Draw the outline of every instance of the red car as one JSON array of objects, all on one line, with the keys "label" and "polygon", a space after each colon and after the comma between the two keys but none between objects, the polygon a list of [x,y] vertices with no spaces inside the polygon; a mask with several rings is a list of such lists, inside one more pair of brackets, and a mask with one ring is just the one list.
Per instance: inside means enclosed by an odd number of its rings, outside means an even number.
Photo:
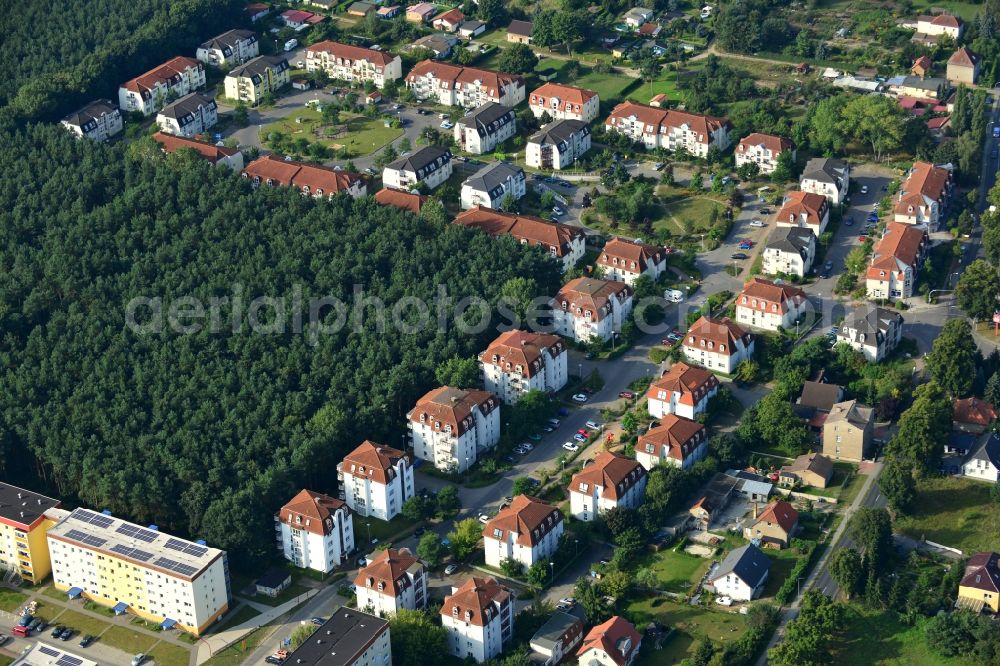
[{"label": "red car", "polygon": [[589,436],[589,431],[585,429],[581,428],[582,429],[578,429],[577,434],[579,434],[585,436]]},{"label": "red car", "polygon": [[629,399],[633,399],[635,396],[634,392],[625,390],[627,391],[622,391],[618,394],[620,398]]},{"label": "red car", "polygon": [[859,235],[861,236],[858,236],[858,241],[862,243],[866,242],[867,240],[867,236],[863,235]]}]

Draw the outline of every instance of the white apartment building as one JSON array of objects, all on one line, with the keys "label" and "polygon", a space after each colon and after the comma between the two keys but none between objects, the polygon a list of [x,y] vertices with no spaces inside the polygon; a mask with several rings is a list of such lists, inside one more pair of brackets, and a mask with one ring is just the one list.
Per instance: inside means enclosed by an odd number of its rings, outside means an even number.
[{"label": "white apartment building", "polygon": [[378,88],[382,89],[387,81],[394,81],[402,78],[402,65],[400,57],[389,52],[349,45],[327,40],[309,46],[306,50],[305,65],[308,72],[323,71],[332,79],[349,82],[371,82]]},{"label": "white apartment building", "polygon": [[529,99],[529,107],[536,119],[546,114],[554,120],[573,120],[582,121],[588,124],[598,118],[600,98],[597,92],[563,84],[548,82],[531,92]]},{"label": "white apartment building", "polygon": [[447,149],[432,145],[422,148],[407,156],[402,157],[388,164],[383,171],[383,183],[386,187],[405,190],[415,189],[421,182],[431,191],[446,181],[451,176],[453,168],[451,152]]},{"label": "white apartment building", "polygon": [[196,636],[201,634],[228,610],[232,596],[227,555],[224,551],[168,535],[151,526],[146,528],[103,513],[76,508],[47,531],[54,587],[72,598],[81,596],[96,603],[113,609],[119,614],[127,612],[167,628],[175,626]]},{"label": "white apartment building", "polygon": [[583,470],[573,476],[568,488],[570,499],[571,514],[580,521],[593,521],[601,513],[616,507],[635,509],[641,505],[648,476],[646,469],[635,460],[622,455],[602,450],[594,458],[593,462],[585,466]]},{"label": "white apartment building", "polygon": [[514,619],[514,594],[491,578],[472,577],[459,587],[453,587],[451,595],[445,597],[440,613],[442,624],[448,635],[448,652],[459,659],[470,657],[480,664],[501,655],[504,644],[513,639]]},{"label": "white apartment building", "polygon": [[341,497],[353,511],[361,516],[372,517],[388,521],[399,515],[403,504],[414,495],[414,484],[413,469],[406,454],[402,451],[366,440],[343,459],[337,466],[337,477],[340,485]]},{"label": "white apartment building", "polygon": [[453,132],[456,143],[460,149],[473,154],[480,154],[491,153],[498,146],[515,135],[516,131],[516,117],[513,109],[493,102],[488,102],[456,121]]},{"label": "white apartment building", "polygon": [[837,343],[844,343],[861,352],[869,362],[879,362],[888,356],[902,340],[903,316],[896,311],[877,307],[860,307],[842,322],[837,333]]},{"label": "white apartment building", "polygon": [[652,428],[639,437],[635,450],[637,460],[645,469],[650,470],[657,465],[668,465],[688,469],[707,454],[708,437],[705,428],[698,422],[672,414],[666,414],[658,427]]},{"label": "white apartment building", "polygon": [[785,226],[778,226],[767,239],[762,255],[762,270],[765,274],[774,275],[782,274],[803,277],[810,271],[816,254],[816,236],[810,228]]},{"label": "white apartment building", "polygon": [[156,118],[157,125],[162,132],[186,138],[190,138],[208,131],[216,125],[218,120],[217,107],[215,99],[199,93],[191,93],[162,108]]},{"label": "white apartment building", "polygon": [[408,424],[415,456],[430,462],[439,469],[451,472],[465,472],[478,460],[480,454],[495,447],[500,438],[500,402],[494,394],[486,391],[454,388],[446,386],[432,390],[422,397],[408,415]]},{"label": "white apartment building", "polygon": [[485,166],[462,183],[460,198],[462,209],[468,209],[479,207],[494,209],[500,209],[509,197],[515,201],[524,197],[526,193],[526,177],[522,167],[506,162],[500,161]]},{"label": "white apartment building", "polygon": [[172,99],[182,97],[206,85],[206,76],[204,64],[194,59],[183,57],[176,57],[138,77],[121,84],[119,91],[119,107],[124,112],[137,111],[146,116],[153,114]]},{"label": "white apartment building", "polygon": [[800,187],[802,191],[821,195],[827,198],[831,204],[836,205],[843,203],[848,194],[850,181],[850,167],[846,161],[830,158],[812,158],[807,163],[800,178]]},{"label": "white apartment building", "polygon": [[406,86],[411,89],[419,100],[428,100],[448,106],[461,106],[465,108],[475,108],[492,101],[512,109],[525,99],[524,79],[520,76],[469,67],[458,66],[430,60],[424,60],[416,64],[406,78]]},{"label": "white apartment building", "polygon": [[684,336],[683,351],[687,360],[710,370],[715,370],[731,375],[742,361],[752,358],[754,350],[754,337],[728,318],[716,319],[703,316],[692,325]]},{"label": "white apartment building", "polygon": [[159,131],[154,134],[152,138],[160,145],[165,153],[170,154],[182,149],[188,149],[192,150],[215,166],[227,167],[236,172],[240,172],[244,167],[244,161],[242,153],[237,149],[224,146],[218,146],[210,142],[196,140],[172,135]]},{"label": "white apartment building", "polygon": [[428,599],[426,570],[424,564],[407,549],[390,549],[382,550],[363,568],[359,570],[354,582],[358,609],[384,618],[395,614],[401,609],[417,610],[426,608]]},{"label": "white apartment building", "polygon": [[772,174],[777,166],[780,155],[790,151],[793,164],[796,158],[796,151],[792,142],[788,139],[778,136],[760,133],[752,133],[740,141],[735,150],[735,163],[738,168],[744,164],[753,163],[758,165],[762,174]]},{"label": "white apartment building", "polygon": [[241,64],[259,56],[259,44],[254,31],[235,29],[230,30],[202,43],[196,50],[196,59],[208,65],[218,67],[229,67]]},{"label": "white apartment building", "polygon": [[632,312],[633,304],[633,290],[627,285],[620,282],[608,281],[591,278],[576,278],[565,285],[551,301],[554,328],[560,335],[581,342],[586,342],[596,339],[607,341],[620,332],[622,326]]},{"label": "white apartment building", "polygon": [[794,191],[787,194],[785,201],[775,217],[776,224],[779,228],[788,227],[795,227],[808,228],[818,237],[824,232],[829,221],[830,205],[829,200],[822,195],[812,192]]},{"label": "white apartment building", "polygon": [[123,122],[118,107],[108,100],[104,99],[98,99],[63,118],[60,124],[78,136],[97,141],[104,141],[120,133],[123,129]]},{"label": "white apartment building", "polygon": [[341,606],[315,632],[287,657],[286,662],[298,666],[392,666],[392,653],[389,622],[384,619],[367,613]]},{"label": "white apartment building", "polygon": [[275,532],[279,547],[285,559],[300,567],[328,573],[342,564],[355,549],[352,513],[345,502],[314,491],[303,489],[275,514]]},{"label": "white apartment building", "polygon": [[511,330],[501,334],[480,356],[486,390],[496,395],[505,403],[511,405],[517,402],[520,397],[529,391],[556,392],[566,385],[568,378],[568,350],[561,338],[556,335],[530,332],[522,330]]},{"label": "white apartment building", "polygon": [[969,477],[996,483],[1000,480],[1000,436],[996,433],[989,433],[982,436],[978,445],[963,464],[963,475]]},{"label": "white apartment building", "polygon": [[960,38],[963,31],[963,24],[957,17],[946,14],[939,14],[937,15],[922,15],[918,17],[916,26],[917,32],[923,35],[934,36],[938,36],[947,35],[957,42]]},{"label": "white apartment building", "polygon": [[901,187],[893,211],[893,221],[921,226],[931,231],[937,230],[947,210],[952,188],[952,173],[947,169],[923,162],[916,162],[909,175]]},{"label": "white apartment building", "polygon": [[225,95],[228,99],[240,101],[254,106],[260,103],[266,96],[274,95],[276,91],[290,83],[290,67],[286,59],[280,56],[259,56],[235,68],[228,73],[224,83]]},{"label": "white apartment building", "polygon": [[592,142],[590,127],[587,121],[567,119],[554,121],[529,137],[526,147],[526,162],[528,166],[540,169],[559,170],[573,166],[577,160],[590,150]]},{"label": "white apartment building", "polygon": [[486,523],[483,532],[486,565],[498,567],[506,560],[513,560],[521,564],[526,570],[537,562],[551,559],[558,548],[564,525],[562,512],[556,507],[535,498],[524,495],[518,495],[492,519]]},{"label": "white apartment building", "polygon": [[779,284],[769,280],[754,277],[746,283],[736,300],[736,319],[739,324],[761,329],[775,331],[782,329],[789,329],[795,326],[795,322],[804,317],[810,306],[810,302],[802,289],[786,283]]},{"label": "white apartment building", "polygon": [[706,158],[711,147],[724,151],[729,147],[731,125],[727,119],[644,105],[626,101],[616,106],[604,123],[606,131],[624,134],[634,141],[641,143],[648,149],[660,147],[676,151],[680,150],[697,157]]},{"label": "white apartment building", "polygon": [[720,384],[715,375],[701,368],[691,366],[680,361],[673,364],[669,370],[658,380],[652,383],[647,392],[647,408],[650,415],[658,419],[670,414],[693,420],[700,414],[705,412],[711,399],[718,393]]},{"label": "white apartment building", "polygon": [[647,275],[655,282],[666,270],[666,252],[663,248],[636,241],[615,237],[606,243],[598,256],[597,263],[605,278],[631,285],[642,275]]},{"label": "white apartment building", "polygon": [[513,236],[521,243],[530,247],[541,247],[547,251],[551,257],[561,263],[563,273],[574,267],[584,255],[586,236],[581,228],[565,224],[551,222],[537,217],[506,213],[482,207],[476,207],[464,211],[455,217],[454,223],[469,227],[480,229],[494,237],[505,235]]},{"label": "white apartment building", "polygon": [[906,299],[913,295],[918,271],[923,262],[925,253],[929,243],[928,233],[925,228],[898,222],[889,222],[881,238],[873,250],[871,262],[866,273],[866,290],[869,299]]}]

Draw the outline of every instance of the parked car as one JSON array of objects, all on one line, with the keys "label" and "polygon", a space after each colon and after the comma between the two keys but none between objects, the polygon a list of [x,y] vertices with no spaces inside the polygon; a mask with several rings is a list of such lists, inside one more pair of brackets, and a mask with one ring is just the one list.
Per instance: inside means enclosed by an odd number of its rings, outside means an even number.
[{"label": "parked car", "polygon": [[561,598],[559,601],[560,604],[571,606],[575,605],[576,603],[575,599],[571,597],[567,597],[565,598]]},{"label": "parked car", "polygon": [[585,428],[581,428],[577,430],[577,434],[583,435],[585,436],[589,435],[589,432]]},{"label": "parked car", "polygon": [[140,666],[146,659],[146,653],[139,653],[134,655],[131,661],[131,666]]},{"label": "parked car", "polygon": [[49,627],[48,623],[43,619],[39,619],[39,623],[36,629],[36,630],[40,632],[43,631]]},{"label": "parked car", "polygon": [[562,445],[562,448],[568,451],[573,452],[578,451],[580,447],[576,444],[572,442],[567,442]]},{"label": "parked car", "polygon": [[485,524],[489,522],[490,518],[489,514],[483,513],[478,514],[478,519],[481,523]]},{"label": "parked car", "polygon": [[579,403],[585,403],[588,399],[587,395],[579,393],[572,396],[572,400]]},{"label": "parked car", "polygon": [[868,189],[867,185],[863,185],[860,190],[861,194],[866,194],[868,193]]},{"label": "parked car", "polygon": [[619,398],[629,399],[630,400],[635,398],[635,393],[629,390],[624,390],[619,393]]},{"label": "parked car", "polygon": [[550,425],[544,425],[542,429],[544,433],[548,434],[554,431],[554,427]]},{"label": "parked car", "polygon": [[72,628],[66,627],[59,636],[60,641],[68,641],[72,637],[75,632]]},{"label": "parked car", "polygon": [[367,566],[367,558],[363,556],[357,559],[357,566],[359,567],[363,567]]},{"label": "parked car", "polygon": [[561,422],[559,419],[555,418],[551,418],[549,419],[548,419],[547,423],[554,428],[558,428],[560,426]]},{"label": "parked car", "polygon": [[574,434],[573,439],[577,441],[582,443],[587,441],[587,436],[579,434]]},{"label": "parked car", "polygon": [[0,634],[0,646],[4,645],[9,640],[8,636],[4,634]]},{"label": "parked car", "polygon": [[848,217],[844,222],[846,226],[853,226],[854,222],[854,220],[852,217]]},{"label": "parked car", "polygon": [[28,624],[28,630],[32,632],[39,630],[42,620],[39,618],[35,618]]},{"label": "parked car", "polygon": [[522,442],[520,445],[521,448],[523,448],[528,451],[532,451],[534,447],[533,446],[533,445],[527,442]]},{"label": "parked car", "polygon": [[773,212],[770,208],[764,207],[759,210],[760,214],[765,215],[769,215]]},{"label": "parked car", "polygon": [[565,214],[565,210],[563,209],[559,206],[553,206],[552,211],[552,213],[556,215],[560,215],[560,216]]},{"label": "parked car", "polygon": [[585,424],[586,427],[591,430],[599,430],[602,428],[602,424],[599,423],[592,420],[588,420]]},{"label": "parked car", "polygon": [[324,618],[320,617],[314,617],[310,619],[311,623],[317,626],[322,626],[326,621]]},{"label": "parked car", "polygon": [[865,235],[859,235],[858,237],[858,241],[862,243],[866,242],[867,240],[867,236]]},{"label": "parked car", "polygon": [[832,270],[833,265],[833,261],[827,260],[824,265],[824,268],[828,271]]},{"label": "parked car", "polygon": [[422,536],[425,532],[425,528],[421,527],[417,527],[419,528],[415,529],[413,535],[418,538]]},{"label": "parked car", "polygon": [[537,441],[541,441],[543,435],[539,434],[535,433],[536,434],[531,434],[527,437],[531,440],[537,442]]},{"label": "parked car", "polygon": [[452,563],[447,566],[443,572],[447,575],[451,575],[455,573],[458,569],[458,564]]},{"label": "parked car", "polygon": [[753,244],[742,242],[737,247],[741,250],[748,250],[752,249],[752,245]]},{"label": "parked car", "polygon": [[265,662],[274,666],[279,666],[282,662],[279,658],[273,655],[268,655],[270,656],[265,657]]},{"label": "parked car", "polygon": [[449,130],[453,128],[454,124],[448,120],[444,120],[440,125],[441,129]]},{"label": "parked car", "polygon": [[750,227],[753,227],[760,228],[765,226],[765,224],[762,220],[758,219],[753,219],[749,224]]},{"label": "parked car", "polygon": [[716,598],[716,603],[727,607],[732,605],[733,601],[731,597],[724,596]]},{"label": "parked car", "polygon": [[730,258],[734,260],[745,260],[749,256],[742,252],[736,252],[738,253],[733,253]]},{"label": "parked car", "polygon": [[52,630],[50,635],[53,639],[58,638],[64,628],[62,625],[56,625]]}]

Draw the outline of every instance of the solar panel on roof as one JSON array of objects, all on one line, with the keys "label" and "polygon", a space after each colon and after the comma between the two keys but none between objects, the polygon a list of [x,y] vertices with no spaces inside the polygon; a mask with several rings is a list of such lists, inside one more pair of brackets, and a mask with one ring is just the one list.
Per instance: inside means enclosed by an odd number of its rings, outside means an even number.
[{"label": "solar panel on roof", "polygon": [[124,535],[129,537],[133,537],[137,531],[138,528],[134,526],[126,524],[123,524],[116,529],[116,532]]},{"label": "solar panel on roof", "polygon": [[134,549],[131,556],[134,559],[144,562],[148,562],[153,556],[153,554],[139,549]]},{"label": "solar panel on roof", "polygon": [[88,535],[76,529],[72,529],[66,532],[66,537],[75,540],[83,542],[88,538]]},{"label": "solar panel on roof", "polygon": [[172,570],[179,565],[179,563],[171,559],[160,557],[154,563],[155,565]]},{"label": "solar panel on roof", "polygon": [[134,535],[135,538],[147,543],[151,543],[156,540],[159,535],[153,531],[139,528],[141,529],[137,529]]},{"label": "solar panel on roof", "polygon": [[179,539],[174,538],[170,538],[165,542],[165,547],[171,549],[183,552],[189,545],[188,543]]},{"label": "solar panel on roof", "polygon": [[184,564],[180,564],[174,569],[179,573],[183,575],[190,576],[197,572],[198,570],[197,568],[189,565]]},{"label": "solar panel on roof", "polygon": [[108,540],[101,538],[93,536],[88,535],[82,540],[87,544],[96,547],[102,547]]},{"label": "solar panel on roof", "polygon": [[83,660],[77,657],[70,655],[64,654],[61,658],[56,661],[56,666],[80,666],[83,664]]},{"label": "solar panel on roof", "polygon": [[40,645],[38,649],[40,652],[49,656],[59,656],[60,652],[46,645]]},{"label": "solar panel on roof", "polygon": [[191,555],[195,557],[202,557],[208,552],[208,548],[197,546],[189,546],[183,551],[187,554]]},{"label": "solar panel on roof", "polygon": [[91,519],[91,523],[101,528],[105,529],[111,526],[114,522],[112,518],[99,514],[95,514]]},{"label": "solar panel on roof", "polygon": [[127,546],[120,544],[116,544],[111,550],[112,552],[121,554],[126,556],[130,555],[133,549]]}]

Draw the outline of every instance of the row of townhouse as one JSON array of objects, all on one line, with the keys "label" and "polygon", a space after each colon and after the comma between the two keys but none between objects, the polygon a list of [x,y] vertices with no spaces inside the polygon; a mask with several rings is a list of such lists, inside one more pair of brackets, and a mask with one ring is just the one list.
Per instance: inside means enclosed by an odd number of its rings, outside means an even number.
[{"label": "row of townhouse", "polygon": [[918,272],[927,252],[929,240],[926,228],[898,222],[889,222],[882,237],[875,246],[870,263],[866,272],[866,288],[868,298],[877,300],[894,299],[906,299],[913,295]]},{"label": "row of townhouse", "polygon": [[309,46],[306,50],[305,65],[308,72],[324,71],[331,79],[349,82],[371,82],[378,88],[383,88],[388,81],[395,81],[402,78],[402,62],[399,56],[383,51],[325,40]]},{"label": "row of townhouse", "polygon": [[153,139],[159,144],[164,153],[171,154],[183,149],[189,150],[215,166],[220,166],[229,168],[235,172],[240,172],[244,166],[244,160],[241,150],[198,140],[165,133],[161,131],[154,134]]},{"label": "row of townhouse", "polygon": [[242,170],[242,177],[248,180],[255,189],[261,186],[279,186],[296,188],[305,196],[311,196],[317,198],[331,198],[341,192],[356,198],[367,194],[367,186],[360,174],[338,170],[328,167],[300,162],[289,159],[281,159],[269,154],[253,161]]},{"label": "row of townhouse", "polygon": [[507,213],[480,207],[474,207],[459,214],[454,220],[455,224],[479,229],[493,237],[512,236],[521,243],[530,247],[540,247],[561,264],[564,273],[572,268],[584,256],[586,238],[581,228],[559,223],[552,222],[531,216]]},{"label": "row of townhouse", "polygon": [[259,56],[229,71],[225,79],[224,86],[225,94],[227,98],[255,106],[267,97],[272,96],[279,90],[290,83],[290,65],[284,57],[278,56]]},{"label": "row of townhouse", "polygon": [[204,63],[191,58],[178,56],[141,75],[122,84],[119,89],[119,108],[127,112],[139,112],[146,116],[152,115],[172,100],[180,98],[206,86],[206,73]]},{"label": "row of townhouse", "polygon": [[627,101],[616,106],[605,121],[605,131],[624,134],[635,142],[643,144],[647,149],[660,148],[676,151],[684,151],[693,156],[707,158],[710,147],[722,151],[727,149],[731,143],[730,134],[732,126],[727,119],[675,110],[649,106]]},{"label": "row of townhouse", "polygon": [[406,86],[422,101],[431,101],[447,106],[459,106],[467,108],[476,108],[488,102],[493,102],[509,107],[515,107],[525,99],[525,80],[520,76],[487,70],[453,65],[428,60],[424,60],[416,64],[406,77]]},{"label": "row of townhouse", "polygon": [[913,166],[907,178],[901,186],[893,211],[893,218],[895,222],[910,224],[925,228],[930,232],[936,231],[945,218],[953,186],[953,178],[950,170],[923,162],[917,162]]}]

